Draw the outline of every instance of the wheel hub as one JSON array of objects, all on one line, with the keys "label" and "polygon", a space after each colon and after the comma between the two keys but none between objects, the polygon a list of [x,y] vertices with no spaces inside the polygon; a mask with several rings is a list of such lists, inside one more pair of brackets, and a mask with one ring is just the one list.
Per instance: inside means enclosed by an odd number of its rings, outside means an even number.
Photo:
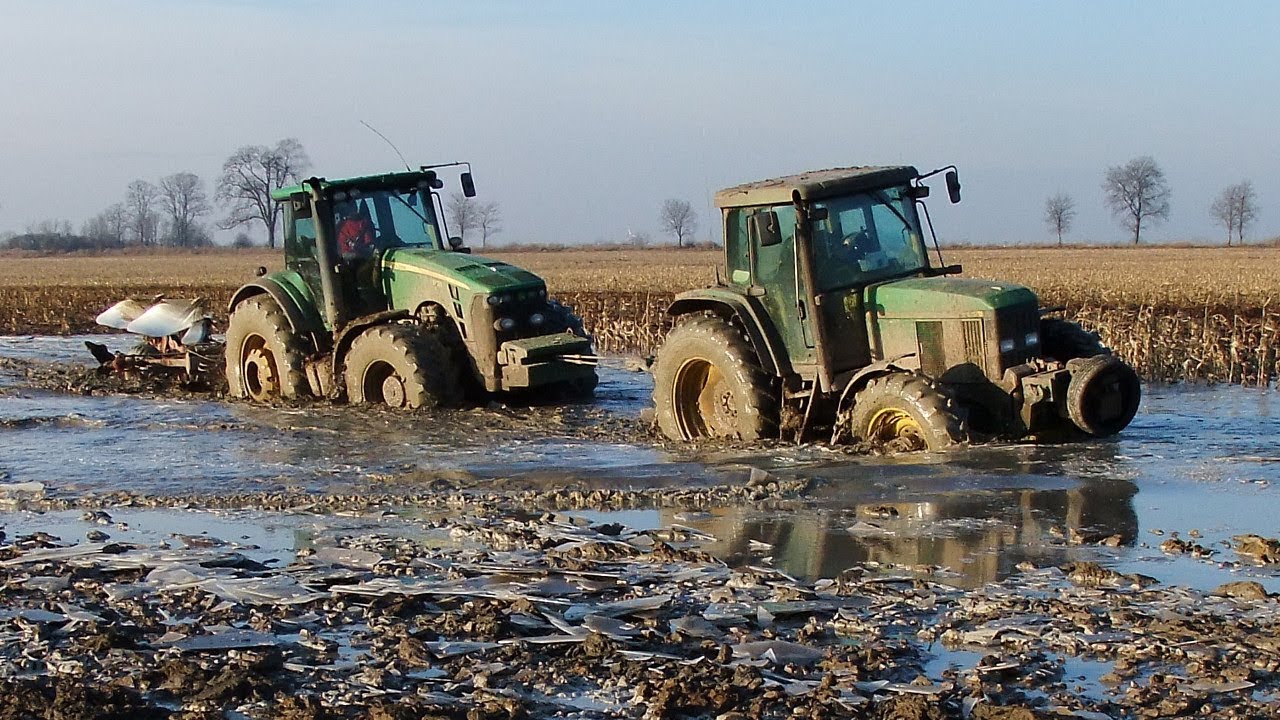
[{"label": "wheel hub", "polygon": [[866,439],[873,444],[895,452],[913,452],[927,449],[923,428],[909,413],[896,408],[886,408],[874,414],[870,421]]},{"label": "wheel hub", "polygon": [[273,359],[268,351],[262,348],[255,348],[246,355],[243,367],[243,377],[246,391],[253,400],[261,402],[271,399],[278,394],[279,386],[275,371]]},{"label": "wheel hub", "polygon": [[406,391],[402,381],[397,375],[393,374],[384,379],[381,388],[382,397],[387,406],[394,408],[404,408],[406,400]]}]

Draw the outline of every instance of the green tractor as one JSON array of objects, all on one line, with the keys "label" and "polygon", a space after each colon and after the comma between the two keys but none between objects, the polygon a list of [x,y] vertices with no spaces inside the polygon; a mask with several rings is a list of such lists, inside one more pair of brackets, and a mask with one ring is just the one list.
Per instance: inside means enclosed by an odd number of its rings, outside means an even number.
[{"label": "green tractor", "polygon": [[[560,304],[549,300],[542,278],[503,262],[474,255],[444,225],[437,168],[466,164],[452,163],[408,171],[338,180],[314,178],[272,192],[273,200],[283,205],[285,270],[265,275],[241,287],[231,299],[225,351],[226,375],[231,395],[260,402],[311,396],[407,408],[456,405],[471,393],[535,390],[561,396],[590,396],[596,384],[595,355],[580,320]],[[469,166],[459,177],[466,197],[476,195]]]},{"label": "green tractor", "polygon": [[893,450],[942,450],[975,437],[1109,436],[1125,428],[1137,412],[1141,391],[1137,374],[1078,325],[1047,315],[1030,289],[1010,283],[957,278],[961,267],[930,263],[921,220],[933,231],[923,199],[930,193],[924,180],[943,171],[951,203],[960,201],[959,177],[953,167],[921,175],[914,167],[836,168],[738,186],[716,193],[723,220],[726,274],[715,287],[678,294],[668,311],[676,320],[654,362],[656,421],[662,433],[675,440],[784,437],[800,440],[822,428],[836,441],[846,437]]}]

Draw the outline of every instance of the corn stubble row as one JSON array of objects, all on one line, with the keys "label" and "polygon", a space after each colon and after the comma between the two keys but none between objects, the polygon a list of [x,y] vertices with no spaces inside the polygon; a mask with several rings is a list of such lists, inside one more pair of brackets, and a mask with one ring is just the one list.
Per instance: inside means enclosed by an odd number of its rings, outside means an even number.
[{"label": "corn stubble row", "polygon": [[[1099,333],[1105,343],[1134,365],[1146,379],[1160,381],[1195,380],[1253,385],[1280,383],[1280,302],[1280,248],[1158,248],[970,249],[945,251],[946,261],[964,263],[966,276],[1010,280],[1036,289],[1045,306],[1065,306],[1064,315]],[[252,276],[246,266],[271,259],[268,254],[197,257],[18,259],[0,264],[0,334],[38,334],[96,331],[93,319],[98,312],[126,296],[148,301],[156,295],[207,298],[220,326],[225,328],[225,304],[238,284]],[[664,312],[675,292],[713,283],[721,256],[715,251],[573,251],[504,253],[502,258],[540,273],[557,297],[576,308],[602,351],[649,354],[656,350],[671,322]]]},{"label": "corn stubble row", "polygon": [[[1063,303],[1067,306],[1062,315],[1099,334],[1104,343],[1132,364],[1145,380],[1162,382],[1195,381],[1264,386],[1280,381],[1280,313],[1269,308],[1225,310],[1219,304],[1190,308],[1144,305],[1122,307]],[[583,317],[586,328],[594,334],[598,348],[604,352],[650,354],[658,347],[672,320],[664,314],[672,293],[600,293],[578,292],[559,295]]]}]

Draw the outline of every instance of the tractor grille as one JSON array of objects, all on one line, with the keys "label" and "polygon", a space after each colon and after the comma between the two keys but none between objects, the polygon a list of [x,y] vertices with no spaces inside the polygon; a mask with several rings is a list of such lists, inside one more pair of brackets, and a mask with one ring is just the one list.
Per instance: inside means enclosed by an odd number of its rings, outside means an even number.
[{"label": "tractor grille", "polygon": [[979,319],[968,320],[916,321],[916,331],[921,369],[929,377],[942,378],[950,382],[974,382],[982,380],[986,373],[987,363],[984,322]]},{"label": "tractor grille", "polygon": [[986,372],[986,353],[983,320],[961,320],[963,339],[964,362],[980,367],[985,375]]}]

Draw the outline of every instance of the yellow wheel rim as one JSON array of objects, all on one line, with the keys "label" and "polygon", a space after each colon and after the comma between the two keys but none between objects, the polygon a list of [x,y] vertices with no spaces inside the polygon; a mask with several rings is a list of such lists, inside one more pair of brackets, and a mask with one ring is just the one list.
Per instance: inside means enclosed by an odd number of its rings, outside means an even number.
[{"label": "yellow wheel rim", "polygon": [[875,446],[888,446],[898,449],[911,451],[927,449],[923,428],[917,420],[904,410],[897,408],[884,408],[873,414],[869,421],[866,439]]},{"label": "yellow wheel rim", "polygon": [[732,391],[721,370],[708,360],[696,357],[687,359],[677,370],[672,388],[671,402],[679,429],[685,439],[694,439],[704,437],[725,437],[735,435],[737,430],[737,408]]}]

